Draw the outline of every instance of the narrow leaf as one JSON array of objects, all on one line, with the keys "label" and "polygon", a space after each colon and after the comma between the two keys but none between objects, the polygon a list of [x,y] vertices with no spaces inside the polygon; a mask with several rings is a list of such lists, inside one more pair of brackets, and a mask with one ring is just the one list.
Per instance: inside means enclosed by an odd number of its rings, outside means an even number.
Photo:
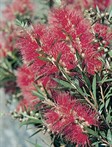
[{"label": "narrow leaf", "polygon": [[70,89],[74,87],[69,83],[65,81],[53,78],[56,82],[63,86],[67,88],[71,88]]},{"label": "narrow leaf", "polygon": [[41,101],[42,99],[42,102],[45,98],[45,96],[40,93],[36,91],[32,91],[32,94],[40,98]]},{"label": "narrow leaf", "polygon": [[111,141],[112,143],[112,131],[111,133],[110,128],[107,133],[107,138],[109,142]]},{"label": "narrow leaf", "polygon": [[95,100],[96,98],[96,74],[95,74],[93,79],[92,86],[93,93]]},{"label": "narrow leaf", "polygon": [[86,129],[88,132],[90,134],[94,136],[99,137],[98,133],[91,129],[86,127]]}]

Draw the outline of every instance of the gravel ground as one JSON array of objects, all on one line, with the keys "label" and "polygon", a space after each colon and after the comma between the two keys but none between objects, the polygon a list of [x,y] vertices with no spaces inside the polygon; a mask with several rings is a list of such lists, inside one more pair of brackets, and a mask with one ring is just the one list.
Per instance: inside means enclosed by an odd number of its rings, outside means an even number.
[{"label": "gravel ground", "polygon": [[28,142],[36,143],[36,142],[42,147],[50,147],[51,140],[48,134],[44,135],[41,133],[39,133],[31,138],[29,138],[30,135],[34,133],[36,128],[33,127],[26,130],[26,127],[24,126],[20,128],[20,123],[12,118],[11,118],[10,114],[10,110],[8,106],[7,108],[6,101],[6,99],[9,97],[4,93],[3,89],[0,89],[0,147],[33,147],[35,146]]},{"label": "gravel ground", "polygon": [[30,147],[29,143],[25,141],[27,139],[28,135],[25,130],[25,127],[20,128],[18,122],[11,118],[9,111],[10,111],[6,105],[6,97],[7,97],[4,93],[3,89],[1,89],[0,92],[0,114],[1,112],[0,121],[0,143],[1,147]]}]

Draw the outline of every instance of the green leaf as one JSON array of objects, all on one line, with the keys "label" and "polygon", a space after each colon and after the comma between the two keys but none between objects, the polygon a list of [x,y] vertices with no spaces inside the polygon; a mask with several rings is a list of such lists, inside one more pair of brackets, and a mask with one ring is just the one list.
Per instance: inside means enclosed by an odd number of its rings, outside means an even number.
[{"label": "green leaf", "polygon": [[11,64],[6,57],[4,60],[6,68],[9,70],[9,69],[12,70]]},{"label": "green leaf", "polygon": [[108,52],[109,56],[112,57],[112,50]]},{"label": "green leaf", "polygon": [[36,84],[34,84],[34,86],[39,93],[43,94],[43,90],[42,92],[41,87]]},{"label": "green leaf", "polygon": [[33,90],[32,93],[34,95],[40,98],[40,100],[43,100],[41,101],[45,100],[45,96],[43,94]]},{"label": "green leaf", "polygon": [[75,79],[71,81],[75,86],[76,83],[79,87],[79,80],[77,79]]},{"label": "green leaf", "polygon": [[54,78],[53,78],[55,81],[66,88],[70,88],[70,89],[74,87],[71,85],[71,84],[66,81],[61,80]]},{"label": "green leaf", "polygon": [[29,119],[26,121],[21,122],[20,127],[24,125],[37,124],[42,124],[42,120],[40,119],[35,119],[31,118],[33,119]]},{"label": "green leaf", "polygon": [[81,86],[79,86],[76,84],[75,83],[76,89],[82,96],[86,96],[85,95],[81,88],[79,87]]},{"label": "green leaf", "polygon": [[87,97],[91,96],[87,93],[85,88],[83,87],[82,86],[84,93],[84,95]]},{"label": "green leaf", "polygon": [[104,131],[100,131],[101,136],[104,138],[106,138],[106,135]]},{"label": "green leaf", "polygon": [[110,9],[109,16],[109,21],[112,17],[112,6]]},{"label": "green leaf", "polygon": [[111,82],[112,80],[112,78],[106,80],[106,78],[104,82]]},{"label": "green leaf", "polygon": [[68,75],[63,68],[64,67],[59,66],[59,68],[65,78],[69,81],[71,81],[71,79]]},{"label": "green leaf", "polygon": [[96,100],[96,73],[93,78],[92,87],[94,97]]},{"label": "green leaf", "polygon": [[46,57],[37,56],[39,57],[37,58],[43,61],[49,62],[49,59]]},{"label": "green leaf", "polygon": [[76,72],[82,74],[82,72],[80,68],[81,67],[76,66],[74,70]]},{"label": "green leaf", "polygon": [[101,75],[97,73],[96,72],[96,76],[97,82],[101,82]]},{"label": "green leaf", "polygon": [[21,26],[21,21],[17,19],[16,18],[15,23],[17,26]]},{"label": "green leaf", "polygon": [[82,71],[82,60],[81,56],[76,49],[76,55],[78,63],[78,66],[81,71]]},{"label": "green leaf", "polygon": [[53,101],[51,96],[46,88],[43,86],[45,94],[48,100],[49,98],[52,102]]},{"label": "green leaf", "polygon": [[98,133],[91,129],[86,127],[85,129],[87,130],[88,134],[90,134],[96,137],[99,137]]},{"label": "green leaf", "polygon": [[24,18],[23,20],[16,19],[15,22],[16,25],[24,28],[28,26],[27,22]]},{"label": "green leaf", "polygon": [[110,98],[112,95],[112,86],[108,91],[105,96],[106,99]]},{"label": "green leaf", "polygon": [[85,73],[82,73],[82,75],[86,84],[87,84],[88,88],[91,89],[91,84],[89,79],[86,74],[85,76]]},{"label": "green leaf", "polygon": [[107,138],[110,143],[112,143],[112,133],[110,129],[109,129],[107,133]]},{"label": "green leaf", "polygon": [[106,118],[106,121],[110,123],[112,122],[112,117],[111,113],[112,115],[112,110],[110,106],[108,114]]},{"label": "green leaf", "polygon": [[98,6],[96,6],[97,13],[100,14],[100,10]]},{"label": "green leaf", "polygon": [[110,100],[109,98],[106,102],[106,106],[105,104],[106,110],[109,104]]},{"label": "green leaf", "polygon": [[104,103],[102,103],[99,109],[100,109],[100,113],[102,113],[104,106],[105,106]]}]

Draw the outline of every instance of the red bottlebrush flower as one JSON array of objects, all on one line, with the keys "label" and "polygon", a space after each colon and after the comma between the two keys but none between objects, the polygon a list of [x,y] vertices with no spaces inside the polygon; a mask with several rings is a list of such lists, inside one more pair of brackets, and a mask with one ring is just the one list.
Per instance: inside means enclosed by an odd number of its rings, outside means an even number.
[{"label": "red bottlebrush flower", "polygon": [[42,75],[43,72],[44,74],[43,78],[40,79],[40,80],[44,87],[45,86],[46,86],[48,82],[52,80],[51,78],[54,77],[52,75],[56,73],[57,71],[58,73],[58,71],[57,67],[52,64],[48,63],[47,63],[44,68],[40,70],[38,74],[41,75]]},{"label": "red bottlebrush flower", "polygon": [[40,39],[40,38],[43,34],[45,29],[44,30],[44,25],[36,25],[38,26],[34,26],[34,28],[33,32],[30,32],[26,34],[23,34],[21,35],[25,37],[21,37],[23,38],[19,39],[17,45],[19,49],[20,47],[21,51],[22,55],[23,55],[23,59],[27,62],[35,61],[38,57],[38,49],[37,51],[38,47],[40,50],[40,43],[39,45]]},{"label": "red bottlebrush flower", "polygon": [[82,131],[81,127],[75,124],[71,124],[67,126],[64,131],[64,134],[66,134],[65,137],[65,139],[70,140],[72,143],[76,141],[78,143],[76,144],[81,144],[83,147],[88,141],[88,136],[82,132]]},{"label": "red bottlebrush flower", "polygon": [[[46,48],[50,48],[50,47],[47,41],[48,39],[46,37],[46,40],[43,36],[46,32],[44,25],[37,25],[39,26],[34,26],[34,29],[31,35],[29,34],[27,34],[25,38],[20,39],[18,45],[21,49],[21,52],[23,56],[23,58],[26,62],[30,64],[31,62],[31,65],[29,67],[30,70],[34,73],[36,77],[41,77],[41,80],[38,81],[43,84],[45,86],[50,79],[50,75],[51,75],[57,71],[57,67],[52,64],[52,63],[45,61],[39,58],[46,58],[43,56],[45,55],[41,53],[42,50],[44,54],[45,52],[46,51],[42,48],[45,48],[45,45],[48,47]],[[44,38],[44,41],[41,39]],[[49,54],[49,52],[46,53]],[[46,41],[47,43],[47,46],[46,43]]]},{"label": "red bottlebrush flower", "polygon": [[[55,32],[51,34],[51,30],[50,32],[46,34],[46,33],[42,36],[42,40],[41,40],[43,44],[42,49],[43,47],[43,51],[56,61],[59,55],[61,55],[61,57],[59,63],[68,69],[68,70],[74,68],[76,65],[76,63],[74,55],[70,49],[70,48],[65,41],[60,41],[61,39],[58,33],[59,32]],[[58,35],[59,37],[59,38],[57,37]]]},{"label": "red bottlebrush flower", "polygon": [[17,80],[18,86],[22,88],[28,87],[33,81],[34,83],[34,74],[28,69],[29,68],[24,65],[18,69]]},{"label": "red bottlebrush flower", "polygon": [[41,25],[37,24],[39,25],[32,26],[34,27],[33,32],[33,36],[39,40],[37,41],[40,41],[42,34],[43,36],[46,30],[46,26],[42,24]]},{"label": "red bottlebrush flower", "polygon": [[27,12],[31,12],[33,9],[33,5],[30,0],[24,0],[18,1],[20,0],[13,0],[12,4],[8,5],[3,12],[4,15],[6,19],[10,20],[14,20],[15,19],[17,14],[22,14],[23,15],[27,13]]},{"label": "red bottlebrush flower", "polygon": [[[57,40],[63,40],[63,42],[59,43],[59,41],[56,42],[52,48],[52,49],[54,48],[55,53],[60,51],[62,51],[62,57],[60,61],[66,65],[67,69],[71,69],[75,67],[77,62],[76,63],[76,59],[74,56],[76,49],[81,56],[82,56],[84,64],[86,67],[86,69],[89,74],[93,74],[101,69],[102,65],[102,62],[98,58],[102,56],[103,52],[98,52],[98,47],[97,47],[94,45],[93,44],[94,35],[90,32],[91,27],[90,23],[85,19],[81,16],[81,14],[76,11],[72,10],[72,11],[67,8],[63,8],[63,9],[54,10],[50,18],[50,24],[54,26],[54,32],[57,34],[58,38]],[[62,44],[64,41],[64,47],[57,47],[56,44]],[[66,58],[63,59],[63,53],[66,57]],[[53,50],[49,53],[52,54]],[[107,38],[109,38],[109,36],[110,35],[105,35],[108,36]],[[105,33],[105,29],[103,27],[104,31]],[[68,57],[67,59],[67,55],[69,55]],[[100,31],[99,29],[98,33]],[[49,52],[49,50],[46,51]],[[69,63],[70,61],[71,65]],[[62,16],[63,13],[63,18]],[[65,48],[65,53],[64,51]],[[50,38],[49,36],[48,38]],[[56,38],[55,36],[54,38]],[[57,50],[59,49],[59,51]],[[68,49],[68,53],[67,51]]]},{"label": "red bottlebrush flower", "polygon": [[28,107],[32,107],[36,104],[37,104],[39,100],[38,100],[36,96],[33,96],[32,91],[36,89],[35,88],[33,85],[34,79],[34,75],[24,64],[22,67],[18,69],[17,81],[18,85],[21,89],[23,95],[23,99],[18,106],[17,109],[18,111],[20,108],[20,107],[24,108],[24,106],[28,108]]},{"label": "red bottlebrush flower", "polygon": [[30,62],[36,59],[38,55],[36,52],[36,50],[38,47],[38,45],[35,39],[33,39],[33,37],[29,35],[27,35],[27,36],[19,40],[18,45],[17,45],[21,50],[22,56],[23,54],[23,59],[28,62]]},{"label": "red bottlebrush flower", "polygon": [[62,32],[62,29],[64,34],[65,32],[70,33],[67,31],[73,31],[75,27],[76,26],[77,26],[80,21],[84,19],[83,18],[81,12],[79,11],[74,10],[73,8],[71,11],[69,7],[65,8],[59,9],[54,9],[49,17],[49,23],[53,25],[55,29],[56,28],[60,28]]},{"label": "red bottlebrush flower", "polygon": [[[69,43],[69,44],[73,45],[77,44],[79,38],[79,45],[83,40],[83,45],[85,45],[86,45],[85,48],[86,46],[87,48],[90,43],[93,37],[91,31],[90,33],[91,24],[85,19],[84,19],[82,14],[81,13],[81,12],[74,10],[69,10],[69,8],[64,8],[66,9],[60,9],[54,10],[49,19],[50,19],[50,24],[54,26],[54,31],[56,32],[57,29],[57,35],[61,41],[61,39],[62,39]],[[79,51],[80,51],[80,47],[79,47],[75,49],[77,49]],[[80,42],[80,40],[82,37],[83,39]],[[61,35],[62,33],[63,35],[63,36]],[[83,48],[83,47],[82,45],[82,50]],[[75,46],[73,47],[75,48]],[[85,39],[87,40],[84,40]]]},{"label": "red bottlebrush flower", "polygon": [[[34,73],[36,77],[42,77],[38,79],[41,79],[37,81],[41,83],[45,86],[50,79],[50,75],[54,74],[58,70],[56,66],[51,63],[47,61],[45,61],[39,58],[45,58],[44,55],[43,55],[39,53],[38,54],[38,49],[42,47],[37,46],[39,47],[35,48],[35,46],[31,52],[30,53],[29,48],[30,48],[31,50],[33,46],[32,44],[31,48],[30,47],[30,44],[27,49],[26,47],[25,49],[29,50],[27,51],[27,55],[24,49],[24,51],[25,55],[24,53],[23,58],[25,58],[25,56],[31,58],[31,56],[33,61],[32,63],[29,67],[30,70]],[[27,62],[31,60],[26,60]],[[31,54],[32,51],[32,56]],[[28,41],[27,39],[26,41]]]},{"label": "red bottlebrush flower", "polygon": [[46,123],[49,129],[54,133],[58,134],[63,135],[65,139],[78,144],[83,145],[87,143],[88,141],[88,137],[84,129],[85,126],[96,125],[97,121],[95,117],[96,117],[96,112],[92,110],[85,105],[83,105],[75,99],[72,98],[67,94],[62,93],[55,96],[57,97],[53,98],[55,99],[55,103],[56,103],[54,107],[52,107],[52,109],[45,113],[45,115]]}]

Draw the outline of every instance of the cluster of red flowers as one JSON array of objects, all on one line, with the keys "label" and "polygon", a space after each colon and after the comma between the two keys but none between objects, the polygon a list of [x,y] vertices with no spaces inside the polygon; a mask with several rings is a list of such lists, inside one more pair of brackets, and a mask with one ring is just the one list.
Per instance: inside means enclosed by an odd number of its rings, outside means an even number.
[{"label": "cluster of red flowers", "polygon": [[2,15],[3,13],[2,20],[0,20],[1,25],[0,28],[0,57],[2,57],[2,58],[6,56],[7,56],[8,53],[13,51],[16,47],[15,43],[18,35],[19,35],[19,31],[16,25],[15,24],[15,20],[18,15],[22,16],[27,15],[29,15],[27,14],[33,12],[33,5],[30,0],[20,0],[22,1],[17,0],[13,0],[13,2],[11,4],[7,5],[7,7],[3,10]]},{"label": "cluster of red flowers", "polygon": [[61,93],[56,96],[52,97],[55,99],[55,106],[53,107],[46,113],[45,114],[46,123],[48,128],[49,129],[54,133],[59,134],[64,136],[64,138],[72,142],[72,143],[76,142],[77,144],[84,145],[88,142],[89,144],[87,133],[86,135],[85,127],[92,125],[97,125],[96,118],[95,119],[96,115],[95,112],[91,110],[91,109],[84,105],[83,105],[75,99],[73,98],[69,95],[65,93]]},{"label": "cluster of red flowers", "polygon": [[[57,72],[58,68],[55,64],[56,61],[59,55],[60,54],[61,54],[61,58],[59,62],[59,64],[65,68],[68,71],[75,68],[78,63],[78,61],[76,57],[76,52],[78,52],[82,59],[82,65],[84,70],[90,74],[93,74],[102,68],[102,62],[98,59],[103,56],[103,51],[99,50],[101,41],[95,42],[96,37],[100,39],[101,38],[102,38],[101,42],[102,41],[106,43],[103,45],[108,45],[108,41],[112,35],[112,34],[108,32],[108,27],[105,26],[98,23],[96,23],[92,28],[91,25],[87,20],[83,18],[82,14],[78,11],[74,10],[70,10],[69,8],[57,9],[52,11],[52,13],[49,18],[49,24],[48,26],[40,25],[34,28],[33,32],[30,32],[20,41],[19,46],[21,46],[21,50],[23,57],[23,58],[28,64],[33,63],[28,67],[39,76],[44,76],[44,77]],[[51,62],[39,59],[41,58],[45,58]],[[102,30],[103,28],[103,32],[102,34]]]}]

